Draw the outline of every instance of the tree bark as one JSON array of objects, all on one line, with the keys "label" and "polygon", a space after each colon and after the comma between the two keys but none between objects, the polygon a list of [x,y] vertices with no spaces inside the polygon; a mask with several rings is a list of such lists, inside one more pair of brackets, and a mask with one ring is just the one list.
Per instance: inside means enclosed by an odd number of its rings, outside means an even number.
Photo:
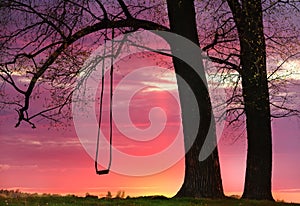
[{"label": "tree bark", "polygon": [[[212,114],[210,98],[206,85],[207,85],[206,80],[201,78],[196,72],[185,63],[179,59],[173,58],[173,62],[176,74],[182,77],[187,83],[195,95],[197,101],[200,114],[200,124],[196,138],[191,147],[185,156],[185,175],[183,184],[175,197],[220,198],[224,197],[223,191],[217,146],[205,161],[199,161],[199,154],[208,132],[210,125],[215,123],[211,121]],[[167,0],[168,12],[171,31],[187,38],[196,44],[199,45],[195,15],[194,0]],[[178,78],[177,78],[182,114],[182,119],[185,145],[190,144],[189,127],[189,120],[192,108],[190,106],[189,99],[185,98],[185,92]],[[199,72],[204,75],[203,65],[199,68]],[[171,42],[171,49],[178,49],[173,47]]]},{"label": "tree bark", "polygon": [[242,72],[242,88],[245,107],[247,135],[248,147],[244,191],[242,197],[248,199],[273,200],[271,189],[272,163],[272,140],[271,125],[270,104],[267,78],[266,59],[266,48],[263,27],[262,9],[260,0],[247,1],[243,0],[240,6],[237,0],[227,0],[231,9],[237,26],[240,42],[240,49]]}]

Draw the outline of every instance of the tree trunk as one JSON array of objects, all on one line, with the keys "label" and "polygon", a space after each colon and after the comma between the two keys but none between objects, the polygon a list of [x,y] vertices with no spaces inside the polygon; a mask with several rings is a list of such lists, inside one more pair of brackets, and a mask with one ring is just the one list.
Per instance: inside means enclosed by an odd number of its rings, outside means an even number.
[{"label": "tree trunk", "polygon": [[[173,58],[173,61],[176,74],[182,77],[187,83],[196,97],[200,114],[200,124],[196,138],[192,145],[192,146],[185,156],[185,174],[184,181],[182,186],[176,195],[176,197],[195,197],[220,198],[224,197],[223,191],[217,146],[205,161],[199,161],[199,154],[208,132],[211,123],[214,124],[211,120],[212,112],[210,99],[206,84],[206,79],[202,80],[200,76],[191,68],[181,60]],[[168,12],[171,30],[176,33],[187,38],[196,44],[199,45],[195,15],[194,0],[167,0]],[[186,98],[185,91],[178,78],[177,78],[182,114],[182,119],[185,145],[188,145],[190,141],[189,129],[190,127],[189,123],[191,118],[190,114],[193,114],[193,108],[190,107],[190,100]],[[201,74],[204,74],[203,65],[199,69]],[[171,50],[175,49],[171,42]]]},{"label": "tree trunk", "polygon": [[271,122],[269,96],[266,65],[266,50],[263,26],[262,8],[260,0],[246,1],[242,1],[242,6],[234,8],[233,2],[236,6],[239,4],[237,0],[228,0],[229,4],[231,8],[238,30],[240,42],[241,56],[243,97],[245,106],[246,122],[248,146],[246,172],[244,188],[244,192],[242,198],[266,200],[273,200],[271,189],[272,163],[272,143]]}]

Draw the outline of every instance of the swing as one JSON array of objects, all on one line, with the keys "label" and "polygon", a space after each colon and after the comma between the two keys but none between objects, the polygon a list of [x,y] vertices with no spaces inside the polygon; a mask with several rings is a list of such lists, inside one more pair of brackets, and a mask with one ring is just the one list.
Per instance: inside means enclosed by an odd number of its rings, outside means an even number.
[{"label": "swing", "polygon": [[[112,161],[112,107],[113,87],[113,47],[114,29],[112,29],[112,39],[111,37],[112,44],[111,53],[112,53],[111,57],[110,78],[110,94],[109,99],[110,103],[109,108],[109,145],[110,143],[109,152],[109,161],[108,165],[106,169],[99,170],[98,167],[98,158],[100,139],[100,135],[102,120],[103,103],[104,85],[104,77],[105,73],[104,69],[105,69],[104,59],[103,58],[102,67],[102,76],[101,91],[100,98],[99,113],[99,117],[98,130],[96,147],[95,166],[95,170],[97,175],[104,175],[109,173]],[[105,59],[106,52],[106,48],[107,34],[107,29],[106,31],[104,43],[104,50],[103,55]]]}]

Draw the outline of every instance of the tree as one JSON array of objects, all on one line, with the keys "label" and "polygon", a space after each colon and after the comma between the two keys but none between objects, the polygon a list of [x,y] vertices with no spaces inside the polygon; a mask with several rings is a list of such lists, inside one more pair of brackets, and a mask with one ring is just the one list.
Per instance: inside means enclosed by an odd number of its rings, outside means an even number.
[{"label": "tree", "polygon": [[[208,82],[202,82],[206,79],[203,80],[196,74],[183,62],[173,57],[173,62],[176,74],[182,77],[187,82],[194,93],[197,99],[200,112],[200,122],[198,134],[191,148],[187,153],[185,157],[185,176],[183,185],[176,196],[181,197],[187,196],[198,197],[222,198],[224,196],[220,172],[220,168],[217,148],[214,149],[211,155],[204,161],[198,161],[199,154],[205,140],[210,125],[215,123],[210,121],[212,109],[211,106],[210,97],[206,86]],[[199,43],[195,14],[194,1],[190,0],[183,1],[177,0],[168,0],[167,5],[171,31],[172,31],[189,39],[198,45]],[[181,103],[184,131],[189,128],[186,118],[191,118],[185,115],[187,114],[191,114],[189,104],[189,99],[184,98],[184,92],[180,83],[178,83],[180,99],[181,99]],[[199,68],[204,74],[203,65]],[[185,137],[185,141],[189,141],[187,137]]]},{"label": "tree", "polygon": [[[245,113],[248,143],[247,166],[245,186],[243,197],[253,199],[266,199],[273,200],[271,192],[272,145],[271,124],[271,116],[276,118],[296,115],[300,112],[290,105],[286,106],[287,102],[292,100],[287,100],[285,95],[280,96],[278,91],[282,91],[284,85],[288,85],[288,81],[281,77],[272,78],[286,61],[295,58],[298,54],[295,48],[299,47],[298,35],[294,32],[297,28],[288,20],[289,16],[283,14],[288,11],[291,12],[294,10],[299,13],[299,10],[294,2],[269,1],[259,2],[234,1],[227,0],[230,10],[226,9],[225,1],[219,2],[211,2],[213,8],[217,8],[218,14],[214,18],[217,25],[215,31],[212,29],[211,37],[203,50],[207,51],[212,60],[219,64],[220,71],[223,73],[222,78],[224,82],[228,84],[228,79],[233,82],[231,96],[227,102],[230,106],[227,111],[229,119],[229,125],[234,124],[238,126],[243,125],[243,122],[238,122]],[[274,68],[270,63],[268,73],[266,63],[267,54],[276,58],[283,59],[280,65]],[[278,23],[281,18],[280,26],[273,22]],[[270,107],[271,105],[273,114],[270,113]],[[266,30],[263,25],[269,25]],[[240,79],[242,80],[242,85],[239,85]],[[266,19],[263,21],[263,14]],[[280,31],[288,31],[283,33]]]},{"label": "tree", "polygon": [[[6,105],[13,104],[18,114],[17,128],[24,121],[35,127],[33,120],[40,116],[57,122],[57,115],[61,115],[64,107],[68,105],[74,88],[74,82],[86,55],[90,52],[84,50],[80,43],[84,42],[85,38],[92,34],[99,34],[100,37],[105,36],[104,30],[117,29],[123,33],[140,29],[169,30],[166,26],[149,20],[138,18],[144,10],[148,10],[152,7],[142,6],[138,3],[131,8],[121,0],[105,5],[99,1],[91,2],[82,0],[75,2],[70,0],[64,1],[57,0],[53,2],[30,2],[22,0],[18,1],[1,1],[1,10],[5,17],[1,20],[5,28],[1,40],[1,46],[4,54],[1,60],[0,76],[4,83],[8,84],[19,94],[17,101],[8,99],[2,103]],[[191,87],[196,96],[201,114],[201,123],[196,140],[193,144],[192,149],[187,153],[186,158],[185,180],[178,196],[205,197],[223,197],[223,193],[217,149],[203,162],[198,162],[199,153],[210,125],[211,115],[211,105],[209,95],[204,82],[199,78],[194,78],[193,72],[189,67],[174,58],[175,71],[185,79]],[[195,20],[194,1],[188,1],[168,1],[168,8],[171,26],[171,30],[186,37],[199,45]],[[37,88],[43,84],[49,84],[51,89],[53,102],[40,110],[32,114],[30,110],[30,103],[40,96]],[[188,131],[189,125],[184,124],[189,117],[185,113],[187,109],[184,104],[185,100],[181,98],[183,117],[183,123],[184,131]],[[30,83],[23,85],[19,85],[16,79],[21,75]],[[182,22],[178,13],[186,12],[185,8],[191,12]],[[186,27],[188,21],[194,22],[192,27]],[[184,93],[179,85],[180,97]],[[64,92],[57,96],[57,90]],[[104,39],[96,38],[96,43]],[[25,19],[21,23],[19,19]]]},{"label": "tree", "polygon": [[246,175],[244,189],[243,198],[256,199],[262,199],[273,200],[271,189],[272,161],[272,141],[271,122],[270,105],[266,65],[266,49],[263,22],[262,5],[260,0],[239,2],[235,0],[227,0],[229,5],[238,30],[240,45],[240,60],[242,68],[241,72],[243,97],[245,105],[246,122],[248,146]]}]

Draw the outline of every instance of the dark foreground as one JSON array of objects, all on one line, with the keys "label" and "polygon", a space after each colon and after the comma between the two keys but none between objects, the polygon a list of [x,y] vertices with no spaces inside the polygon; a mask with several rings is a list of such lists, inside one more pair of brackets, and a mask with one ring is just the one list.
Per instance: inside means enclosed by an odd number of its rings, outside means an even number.
[{"label": "dark foreground", "polygon": [[279,202],[259,201],[242,200],[234,199],[230,198],[222,200],[198,199],[193,199],[185,198],[177,199],[175,198],[169,199],[161,197],[150,197],[130,198],[122,199],[118,198],[110,199],[99,199],[95,197],[83,197],[69,196],[47,195],[42,196],[36,195],[37,196],[19,197],[0,197],[0,205],[3,206],[9,205],[18,206],[83,206],[94,206],[109,205],[118,206],[116,205],[125,206],[154,206],[158,205],[167,206],[194,206],[198,205],[207,206],[294,206],[300,206],[300,204],[295,204]]}]

